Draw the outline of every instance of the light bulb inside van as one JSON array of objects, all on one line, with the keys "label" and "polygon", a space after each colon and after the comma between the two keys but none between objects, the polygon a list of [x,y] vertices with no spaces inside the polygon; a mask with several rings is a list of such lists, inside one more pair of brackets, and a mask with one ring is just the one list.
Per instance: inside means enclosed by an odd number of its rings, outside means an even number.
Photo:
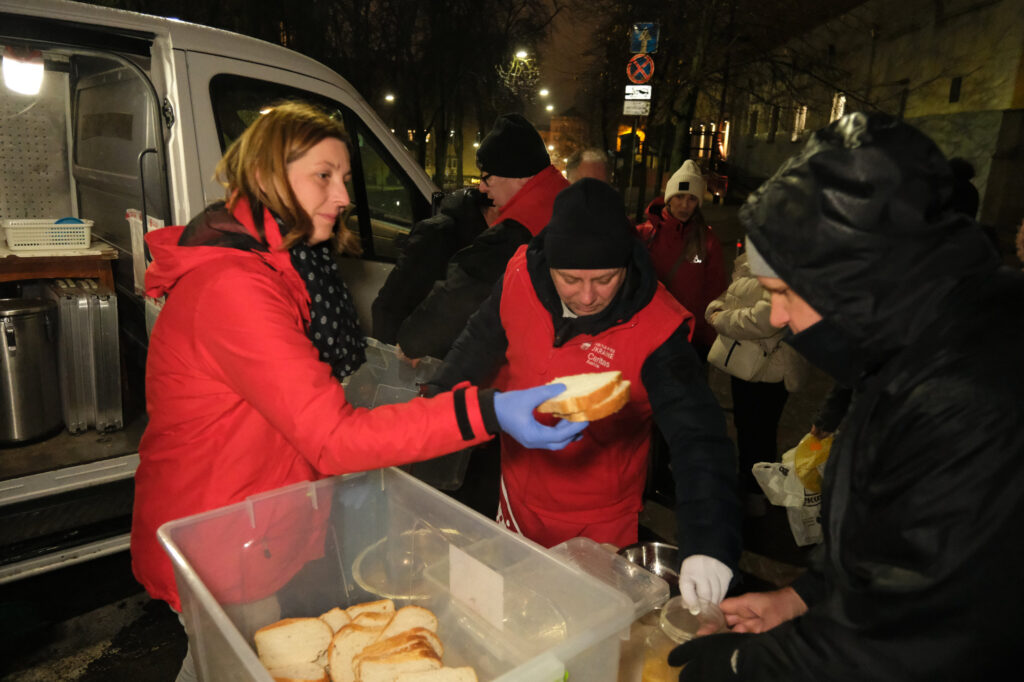
[{"label": "light bulb inside van", "polygon": [[5,85],[11,90],[18,93],[28,95],[37,95],[41,88],[44,70],[42,55],[39,51],[31,50],[16,50],[11,47],[7,47],[4,52],[2,63],[2,72]]}]

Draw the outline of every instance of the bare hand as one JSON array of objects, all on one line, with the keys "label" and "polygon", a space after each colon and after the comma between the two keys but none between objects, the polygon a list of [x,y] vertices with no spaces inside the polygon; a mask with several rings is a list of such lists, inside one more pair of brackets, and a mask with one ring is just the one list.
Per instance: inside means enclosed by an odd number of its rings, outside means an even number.
[{"label": "bare hand", "polygon": [[817,425],[812,425],[809,433],[821,441],[833,434],[833,432],[821,430]]},{"label": "bare hand", "polygon": [[723,600],[720,607],[726,618],[726,623],[733,632],[760,633],[803,614],[809,609],[800,596],[789,586],[778,590],[767,592],[752,592]]},{"label": "bare hand", "polygon": [[416,368],[420,361],[420,358],[410,358],[405,355],[402,351],[400,347],[396,345],[396,353],[398,358],[402,361],[410,365],[411,367]]}]

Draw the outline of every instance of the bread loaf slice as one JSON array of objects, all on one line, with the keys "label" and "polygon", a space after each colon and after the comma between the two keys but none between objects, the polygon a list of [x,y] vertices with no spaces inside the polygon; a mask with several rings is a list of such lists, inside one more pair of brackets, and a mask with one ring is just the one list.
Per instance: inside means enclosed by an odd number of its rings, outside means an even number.
[{"label": "bread loaf slice", "polygon": [[630,382],[626,380],[619,383],[611,394],[603,401],[578,412],[566,414],[554,413],[558,417],[572,422],[589,421],[595,421],[609,416],[617,412],[629,402],[630,396]]},{"label": "bread loaf slice", "polygon": [[277,682],[329,682],[329,678],[324,668],[314,663],[298,663],[290,665],[268,669],[269,675]]},{"label": "bread loaf slice", "polygon": [[382,630],[388,626],[392,619],[394,614],[385,612],[374,612],[370,611],[360,613],[353,618],[351,622],[357,624],[369,627],[376,627]]},{"label": "bread loaf slice", "polygon": [[360,682],[394,682],[399,675],[410,672],[420,672],[442,668],[441,662],[428,644],[421,644],[415,647],[391,654],[375,657],[362,658],[356,666],[356,679]]},{"label": "bread loaf slice", "polygon": [[436,633],[438,625],[437,617],[429,609],[414,605],[408,605],[397,610],[378,639],[383,640],[413,628],[424,628]]},{"label": "bread loaf slice", "polygon": [[395,609],[394,602],[389,599],[384,599],[368,602],[364,602],[351,606],[346,609],[347,614],[351,620],[355,620],[360,614],[368,612],[385,613],[390,615],[395,613]]},{"label": "bread loaf slice", "polygon": [[339,607],[336,607],[318,617],[328,624],[331,628],[333,632],[337,632],[341,627],[350,623],[351,619],[345,610]]},{"label": "bread loaf slice", "polygon": [[384,640],[380,640],[366,647],[353,658],[353,667],[357,668],[360,661],[365,658],[377,657],[419,647],[423,644],[429,646],[438,658],[442,658],[444,651],[443,645],[436,634],[424,628],[414,628]]},{"label": "bread loaf slice", "polygon": [[268,669],[277,668],[299,663],[315,663],[329,646],[333,634],[329,625],[318,618],[287,618],[261,628],[254,633],[254,641],[260,661]]},{"label": "bread loaf slice", "polygon": [[602,402],[612,394],[621,379],[621,372],[617,371],[588,373],[559,377],[547,383],[550,384],[560,383],[566,385],[566,390],[538,406],[537,410],[542,413],[565,414],[574,414],[590,408]]},{"label": "bread loaf slice", "polygon": [[419,672],[402,673],[395,680],[395,682],[478,682],[478,679],[473,668],[467,666],[463,667],[444,667],[434,670]]},{"label": "bread loaf slice", "polygon": [[373,643],[383,628],[379,627],[371,627],[350,623],[339,630],[331,640],[328,655],[329,671],[332,682],[355,682],[356,678],[352,660],[366,647]]}]

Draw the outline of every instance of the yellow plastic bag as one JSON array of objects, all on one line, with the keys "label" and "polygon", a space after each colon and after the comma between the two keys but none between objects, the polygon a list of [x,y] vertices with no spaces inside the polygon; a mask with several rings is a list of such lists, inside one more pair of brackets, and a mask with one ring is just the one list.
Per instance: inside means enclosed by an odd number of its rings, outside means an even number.
[{"label": "yellow plastic bag", "polygon": [[800,440],[795,448],[794,457],[794,469],[803,486],[809,491],[815,493],[821,493],[821,472],[824,464],[829,457],[833,436],[829,435],[824,439],[820,439],[809,433]]},{"label": "yellow plastic bag", "polygon": [[784,453],[780,462],[761,462],[754,465],[751,471],[771,504],[785,507],[792,532],[797,545],[801,547],[822,541],[822,530],[820,521],[821,495],[821,475],[830,452],[832,436],[820,440],[811,434],[806,434],[797,445]]}]

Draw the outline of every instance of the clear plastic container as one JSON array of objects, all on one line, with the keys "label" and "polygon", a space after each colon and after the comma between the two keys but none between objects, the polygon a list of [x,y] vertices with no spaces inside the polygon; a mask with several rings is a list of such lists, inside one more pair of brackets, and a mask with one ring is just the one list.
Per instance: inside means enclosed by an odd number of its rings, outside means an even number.
[{"label": "clear plastic container", "polygon": [[[402,471],[393,468],[298,484],[252,497],[240,503],[165,524],[157,533],[174,566],[192,651],[201,680],[272,681],[258,660],[247,633],[280,617],[316,616],[331,609],[391,595],[399,607],[413,603],[431,609],[438,618],[446,666],[472,665],[481,682],[554,682],[566,679],[593,682],[616,682],[622,633],[629,629],[637,611],[663,597],[667,587],[612,554],[599,553],[575,543],[563,551],[547,550],[507,530]],[[281,611],[240,619],[238,606],[264,603],[273,597]],[[598,564],[591,571],[579,568],[593,560]]]},{"label": "clear plastic container", "polygon": [[721,631],[726,628],[724,615],[717,605],[704,601],[699,604],[700,612],[694,613],[683,603],[682,598],[677,596],[665,603],[660,612],[658,627],[652,630],[645,643],[645,654],[641,678],[642,682],[676,682],[681,668],[669,666],[667,659],[670,651],[677,646],[696,637]]}]

